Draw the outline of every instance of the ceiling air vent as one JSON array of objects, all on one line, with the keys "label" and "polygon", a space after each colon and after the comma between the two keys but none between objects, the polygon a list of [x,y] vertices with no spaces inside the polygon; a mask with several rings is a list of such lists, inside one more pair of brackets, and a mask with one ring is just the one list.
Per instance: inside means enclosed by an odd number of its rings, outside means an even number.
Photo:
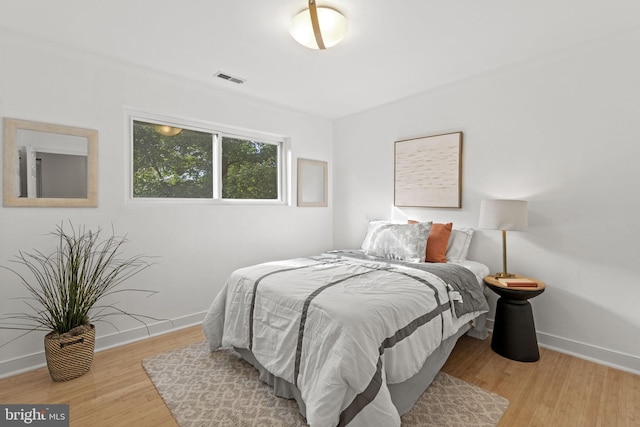
[{"label": "ceiling air vent", "polygon": [[214,74],[214,76],[237,84],[242,84],[246,81],[245,79],[237,78],[221,72],[218,72]]}]

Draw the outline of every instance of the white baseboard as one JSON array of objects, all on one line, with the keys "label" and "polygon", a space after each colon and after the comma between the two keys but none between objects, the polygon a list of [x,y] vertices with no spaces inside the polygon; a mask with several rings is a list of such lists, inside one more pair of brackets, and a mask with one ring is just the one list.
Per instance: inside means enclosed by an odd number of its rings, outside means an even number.
[{"label": "white baseboard", "polygon": [[[164,334],[202,323],[206,312],[201,312],[149,325],[148,331],[144,326],[124,331],[117,332],[103,336],[96,337],[96,352],[120,346],[155,336]],[[36,369],[41,367],[46,366],[46,361],[44,351],[1,362],[0,363],[0,379]]]},{"label": "white baseboard", "polygon": [[[635,374],[640,375],[640,357],[592,345],[542,332],[537,331],[537,337],[539,345],[545,348],[610,367]],[[493,332],[494,319],[487,319],[487,328]]]},{"label": "white baseboard", "polygon": [[[537,331],[538,343],[542,347],[624,371],[640,375],[640,357],[623,353]],[[102,336],[96,338],[96,352],[116,347],[202,323],[206,312],[202,312],[150,325],[148,332],[145,326]],[[5,361],[0,362],[0,378],[4,378],[46,366],[44,351]],[[494,319],[486,319],[487,330],[493,331]]]}]

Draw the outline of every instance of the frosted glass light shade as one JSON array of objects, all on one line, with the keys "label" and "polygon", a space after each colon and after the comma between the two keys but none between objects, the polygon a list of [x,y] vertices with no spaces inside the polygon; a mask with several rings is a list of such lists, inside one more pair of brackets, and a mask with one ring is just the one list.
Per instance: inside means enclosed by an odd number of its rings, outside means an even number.
[{"label": "frosted glass light shade", "polygon": [[519,200],[482,200],[480,208],[479,228],[503,230],[516,231],[523,231],[527,229],[528,223],[528,207],[527,201]]},{"label": "frosted glass light shade", "polygon": [[175,136],[182,132],[181,128],[174,127],[166,125],[156,125],[155,127],[155,131],[159,134],[165,136]]},{"label": "frosted glass light shade", "polygon": [[[342,14],[333,9],[325,7],[317,7],[317,12],[320,31],[325,47],[328,48],[337,44],[345,37],[347,29],[347,20]],[[289,31],[292,37],[299,43],[311,49],[319,49],[314,33],[309,9],[306,9],[295,16],[290,23]]]}]

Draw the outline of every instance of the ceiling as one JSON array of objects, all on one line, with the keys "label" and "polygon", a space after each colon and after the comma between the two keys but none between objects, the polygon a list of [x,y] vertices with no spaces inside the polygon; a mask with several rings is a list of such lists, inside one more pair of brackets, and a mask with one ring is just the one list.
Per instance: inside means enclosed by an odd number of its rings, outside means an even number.
[{"label": "ceiling", "polygon": [[[318,5],[335,7],[348,18],[349,31],[343,43],[324,51],[311,50],[297,44],[288,33],[288,23],[295,14],[306,7],[307,0],[64,0],[0,0],[0,28],[125,61],[329,119],[342,117],[500,67],[531,59],[640,26],[640,0],[318,0]],[[212,76],[218,71],[247,80],[239,85]]]}]

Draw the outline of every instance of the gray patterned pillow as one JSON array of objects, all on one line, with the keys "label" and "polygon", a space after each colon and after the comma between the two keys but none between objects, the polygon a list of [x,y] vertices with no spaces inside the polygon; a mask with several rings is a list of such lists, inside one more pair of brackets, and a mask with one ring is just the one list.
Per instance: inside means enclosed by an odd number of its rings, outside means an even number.
[{"label": "gray patterned pillow", "polygon": [[362,250],[366,251],[370,244],[372,236],[379,227],[390,224],[392,223],[390,221],[378,220],[373,220],[369,222],[367,233],[361,245]]},{"label": "gray patterned pillow", "polygon": [[423,222],[415,224],[388,224],[380,226],[372,233],[371,238],[365,252],[368,255],[390,259],[407,261],[412,262],[423,262],[425,258],[426,245],[432,222]]}]

